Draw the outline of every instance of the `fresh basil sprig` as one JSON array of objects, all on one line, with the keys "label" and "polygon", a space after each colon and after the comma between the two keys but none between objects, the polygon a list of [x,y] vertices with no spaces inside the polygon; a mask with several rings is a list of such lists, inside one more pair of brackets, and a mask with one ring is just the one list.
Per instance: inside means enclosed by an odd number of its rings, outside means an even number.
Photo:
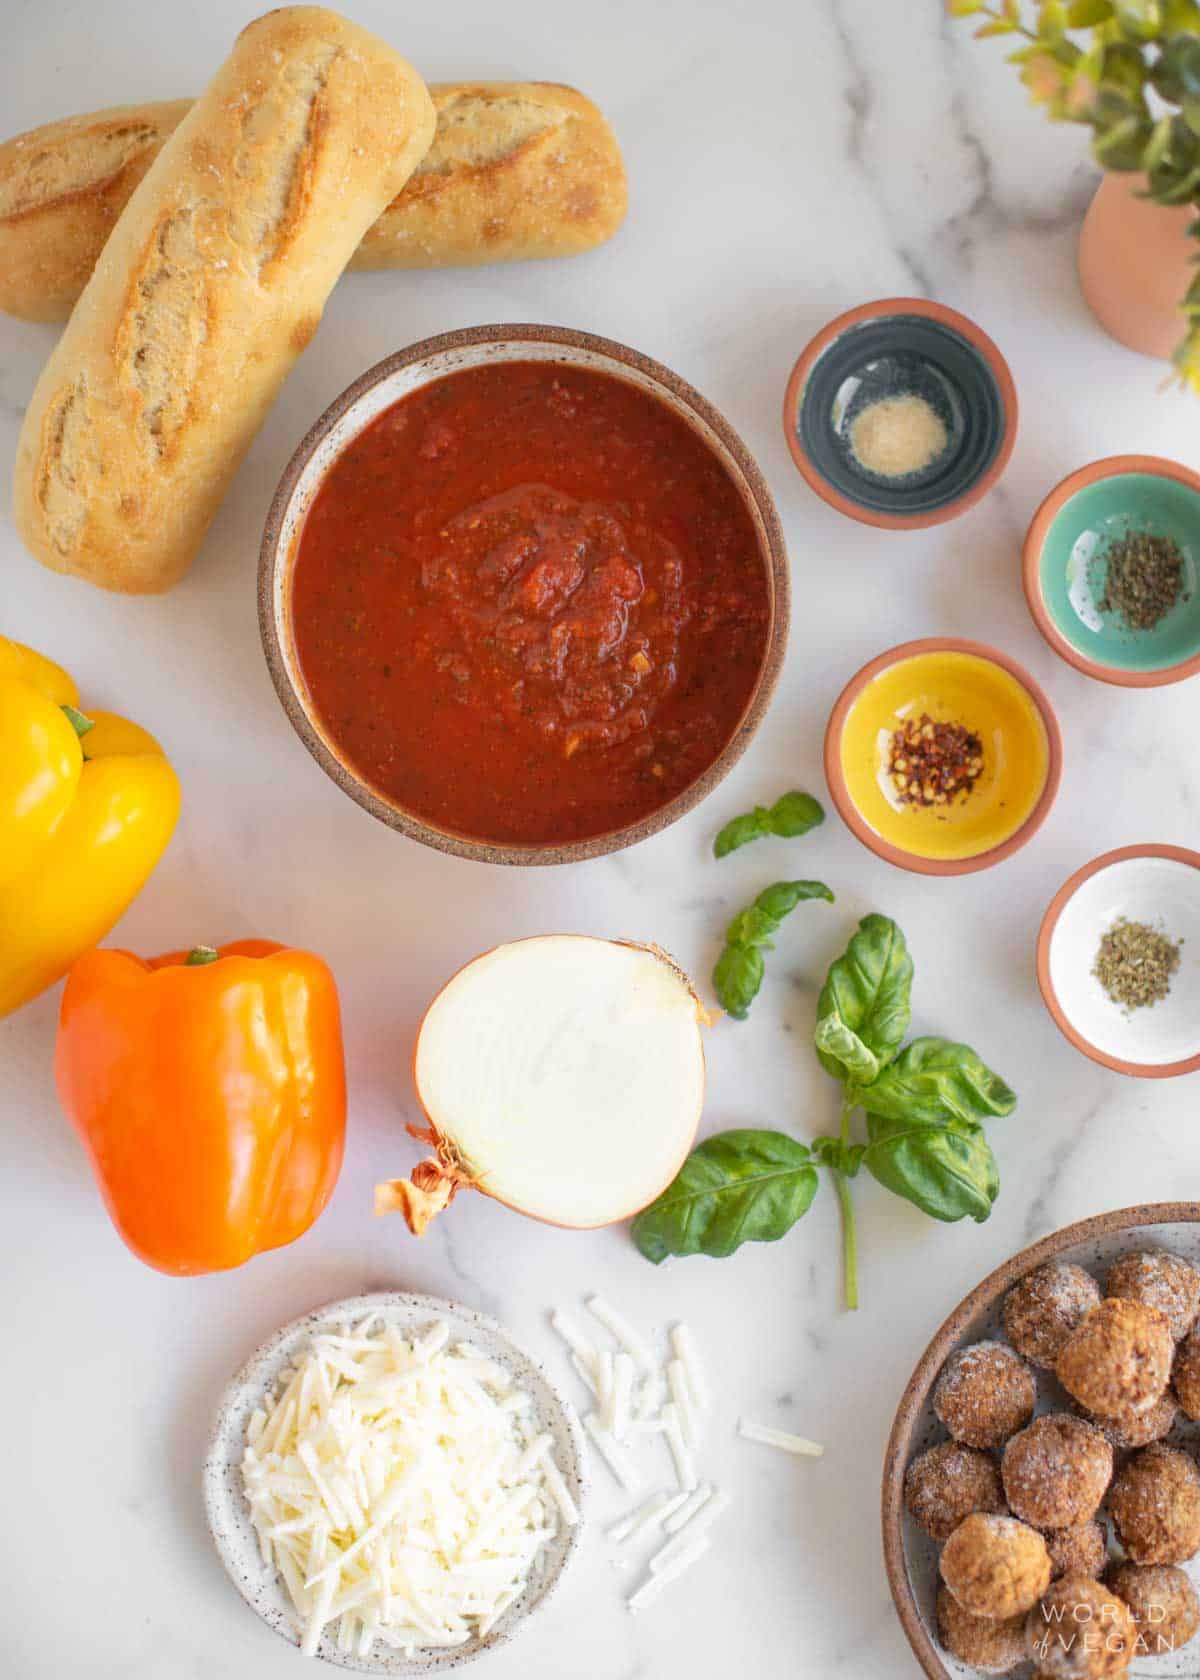
[{"label": "fresh basil sprig", "polygon": [[772,836],[787,838],[800,837],[824,821],[824,810],[818,801],[806,792],[794,791],[782,795],[771,807],[756,806],[749,812],[734,818],[721,829],[713,843],[714,856],[719,859],[757,839]]},{"label": "fresh basil sprig", "polygon": [[[814,1041],[823,1066],[844,1085],[840,1134],[816,1138],[810,1147],[775,1131],[736,1130],[709,1139],[694,1152],[672,1185],[633,1222],[633,1238],[643,1255],[657,1263],[671,1254],[729,1255],[744,1241],[774,1241],[786,1234],[812,1203],[819,1167],[831,1171],[843,1216],[846,1305],[858,1306],[856,1226],[850,1184],[863,1168],[887,1189],[939,1221],[986,1220],[999,1191],[999,1175],[982,1122],[1012,1113],[1016,1095],[968,1046],[938,1037],[918,1037],[901,1049],[911,1013],[912,964],[901,929],[886,916],[864,917],[843,956],[833,963],[820,995]],[[866,1112],[866,1141],[853,1139],[849,1122],[858,1107]],[[752,919],[766,894],[741,916]]]},{"label": "fresh basil sprig", "polygon": [[760,893],[750,906],[736,915],[726,929],[725,946],[713,971],[713,985],[722,1009],[735,1020],[745,1020],[751,1003],[761,987],[764,971],[763,951],[773,949],[773,939],[783,919],[802,901],[816,899],[833,902],[834,895],[827,885],[817,881],[777,882]]}]

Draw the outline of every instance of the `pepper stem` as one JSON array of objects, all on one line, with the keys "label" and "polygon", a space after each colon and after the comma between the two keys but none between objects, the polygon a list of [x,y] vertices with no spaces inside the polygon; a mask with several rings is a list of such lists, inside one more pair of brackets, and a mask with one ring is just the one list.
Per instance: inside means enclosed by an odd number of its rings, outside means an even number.
[{"label": "pepper stem", "polygon": [[200,966],[209,964],[218,960],[220,953],[215,947],[201,945],[191,949],[185,960],[185,966]]},{"label": "pepper stem", "polygon": [[95,727],[95,722],[72,705],[63,703],[61,708],[77,734],[81,738]]}]

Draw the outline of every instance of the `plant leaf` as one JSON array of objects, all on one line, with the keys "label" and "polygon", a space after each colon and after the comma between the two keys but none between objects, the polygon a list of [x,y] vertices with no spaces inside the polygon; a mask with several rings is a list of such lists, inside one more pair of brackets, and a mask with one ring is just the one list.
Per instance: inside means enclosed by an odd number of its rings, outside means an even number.
[{"label": "plant leaf", "polygon": [[641,1254],[657,1264],[670,1255],[704,1254],[716,1258],[728,1256],[746,1241],[768,1242],[780,1239],[809,1209],[818,1188],[818,1175],[807,1146],[784,1134],[768,1130],[736,1129],[708,1139],[694,1151],[672,1184],[633,1221],[632,1237]]},{"label": "plant leaf", "polygon": [[814,1043],[823,1065],[845,1084],[870,1085],[880,1074],[880,1061],[862,1040],[835,1011],[818,1019],[814,1035]]},{"label": "plant leaf", "polygon": [[955,17],[971,16],[982,10],[984,0],[947,0],[947,7],[948,15]]},{"label": "plant leaf", "polygon": [[789,838],[800,837],[824,821],[824,809],[814,797],[801,791],[792,791],[781,796],[770,808],[757,806],[750,812],[734,818],[720,830],[714,842],[714,855],[719,859],[759,838],[770,836]]},{"label": "plant leaf", "polygon": [[785,918],[801,902],[816,899],[834,903],[834,895],[829,887],[820,881],[802,880],[775,883],[759,894],[755,901],[755,906],[778,922]]},{"label": "plant leaf", "polygon": [[988,1218],[999,1190],[998,1168],[982,1127],[973,1122],[949,1121],[943,1126],[914,1126],[908,1122],[868,1113],[869,1142],[864,1165],[881,1185],[935,1219],[952,1223],[969,1216],[980,1223]]},{"label": "plant leaf", "polygon": [[719,859],[747,844],[770,833],[768,809],[757,805],[751,812],[735,817],[718,832],[713,844],[714,856]]},{"label": "plant leaf", "polygon": [[713,986],[721,1008],[735,1020],[745,1020],[750,1006],[761,987],[765,965],[760,949],[754,946],[727,945],[720,955],[713,972]]},{"label": "plant leaf", "polygon": [[[863,918],[844,955],[832,964],[817,1003],[818,1024],[830,1016],[837,1017],[883,1067],[896,1054],[908,1030],[913,967],[902,932],[891,919],[876,913]],[[818,1055],[827,1072],[842,1081],[848,1077],[842,1058],[818,1044]],[[830,1029],[826,1027],[826,1043],[831,1046]]]},{"label": "plant leaf", "polygon": [[1088,28],[1104,22],[1113,16],[1112,0],[1072,0],[1067,9],[1067,27],[1072,28]]},{"label": "plant leaf", "polygon": [[856,1093],[857,1100],[872,1114],[920,1126],[944,1125],[956,1120],[973,1121],[1010,1114],[1016,1105],[1016,1094],[968,1046],[938,1037],[920,1037],[912,1041],[866,1090]]}]

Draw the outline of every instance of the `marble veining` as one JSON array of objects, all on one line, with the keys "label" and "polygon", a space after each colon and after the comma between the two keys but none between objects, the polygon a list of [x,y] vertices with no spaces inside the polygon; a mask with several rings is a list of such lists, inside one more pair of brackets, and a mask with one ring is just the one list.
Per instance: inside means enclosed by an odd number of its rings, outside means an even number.
[{"label": "marble veining", "polygon": [[[1019,541],[1040,498],[1071,468],[1119,450],[1200,458],[1200,404],[1159,389],[1161,370],[1104,339],[1074,282],[1075,232],[1096,178],[1081,131],[1051,128],[1029,105],[999,42],[977,43],[932,0],[742,0],[612,0],[604,7],[462,0],[454,13],[346,0],[355,18],[391,38],[430,78],[541,77],[578,83],[606,107],[626,148],[633,187],[629,223],[610,247],[568,265],[348,278],[240,472],[192,576],[165,598],[120,601],[39,569],[0,508],[0,629],[44,647],[76,672],[87,700],[124,708],[158,732],[183,774],[186,812],[166,860],[113,937],[140,952],[256,933],[311,946],[335,967],[346,1021],[353,1120],[343,1176],[330,1210],[306,1239],[235,1274],[180,1282],[140,1268],[114,1237],[52,1090],[56,993],[0,1024],[0,1215],[7,1240],[0,1308],[16,1375],[0,1391],[6,1509],[0,1672],[17,1680],[295,1680],[300,1662],[238,1602],[207,1543],[199,1502],[199,1466],[221,1388],[257,1345],[288,1319],[362,1289],[426,1290],[491,1312],[574,1394],[546,1314],[598,1286],[646,1328],[687,1317],[716,1375],[719,1408],[705,1462],[734,1500],[710,1556],[641,1618],[623,1609],[632,1581],[600,1532],[629,1503],[596,1468],[593,1524],[571,1577],[517,1644],[486,1658],[486,1680],[890,1679],[915,1673],[883,1581],[877,1514],[882,1449],[903,1384],[940,1320],[982,1276],[1032,1237],[1107,1207],[1200,1194],[1196,1080],[1130,1083],[1083,1060],[1057,1035],[1036,994],[1032,948],[1043,908],[1066,876],[1098,851],[1142,840],[1197,845],[1196,684],[1132,694],[1095,685],[1058,661],[1033,629],[1019,589]],[[324,779],[291,732],[266,677],[254,614],[257,543],[274,484],[308,423],[362,369],[408,342],[455,326],[501,320],[553,321],[622,338],[679,370],[722,409],[764,468],[787,532],[795,596],[790,655],[774,705],[752,749],[702,808],[637,850],[563,870],[493,870],[426,851],[375,823]],[[826,878],[838,903],[805,906],[786,924],[750,1021],[711,1032],[705,1130],[759,1124],[809,1137],[836,1124],[837,1095],[809,1048],[816,987],[860,916],[879,908],[901,921],[917,962],[915,1027],[966,1038],[1020,1090],[1018,1111],[992,1129],[1004,1189],[988,1224],[938,1227],[867,1181],[857,1185],[864,1309],[841,1313],[838,1211],[828,1187],[784,1244],[651,1269],[619,1230],[577,1236],[533,1225],[466,1194],[422,1243],[371,1213],[371,1186],[418,1159],[408,1064],[416,1022],[433,992],[458,965],[499,939],[569,929],[657,939],[703,981],[732,913],[774,878]],[[802,843],[765,842],[716,864],[708,847],[724,819],[793,785],[824,795],[819,748],[828,708],[853,670],[892,642],[931,632],[991,639],[1030,667],[1058,707],[1067,753],[1059,804],[1034,842],[995,873],[937,882],[899,873],[864,852],[833,816]],[[790,363],[816,328],[857,301],[918,290],[975,317],[1009,357],[1022,405],[1017,447],[1002,486],[957,523],[915,535],[877,533],[845,522],[810,494],[791,465],[778,418]],[[95,0],[86,10],[48,0],[8,9],[21,41],[0,63],[5,131],[99,105],[173,96],[197,87],[254,9],[244,0]],[[0,319],[0,459],[11,461],[22,411],[55,332]],[[735,1437],[739,1414],[822,1439],[822,1462],[790,1461]]]}]

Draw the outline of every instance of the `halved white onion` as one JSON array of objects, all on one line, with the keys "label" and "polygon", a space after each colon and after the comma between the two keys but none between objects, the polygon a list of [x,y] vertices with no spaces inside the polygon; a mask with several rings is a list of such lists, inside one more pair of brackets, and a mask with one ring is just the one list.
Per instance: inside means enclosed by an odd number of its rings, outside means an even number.
[{"label": "halved white onion", "polygon": [[534,1218],[577,1229],[608,1225],[639,1212],[671,1182],[693,1144],[703,1103],[705,1074],[701,1030],[705,1014],[685,974],[657,948],[577,935],[539,936],[496,947],[462,968],[433,1000],[419,1031],[414,1058],[415,1085],[430,1128],[417,1134],[433,1144],[436,1158],[421,1163],[410,1178],[377,1186],[376,1212],[401,1211],[418,1235],[462,1186],[471,1186]]}]

